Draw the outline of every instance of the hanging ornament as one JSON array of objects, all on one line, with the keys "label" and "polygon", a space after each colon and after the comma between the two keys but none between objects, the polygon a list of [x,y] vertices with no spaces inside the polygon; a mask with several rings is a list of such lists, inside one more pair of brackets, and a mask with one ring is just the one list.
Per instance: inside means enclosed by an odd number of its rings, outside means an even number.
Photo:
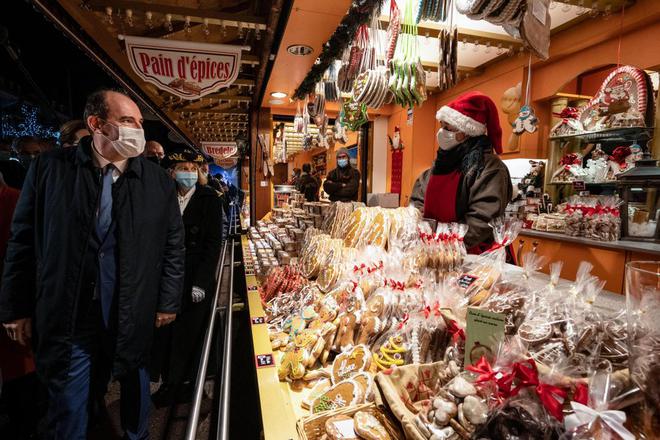
[{"label": "hanging ornament", "polygon": [[165,20],[162,26],[170,32],[173,31],[172,16],[171,14],[166,14],[165,16]]},{"label": "hanging ornament", "polygon": [[190,34],[192,29],[191,28],[191,17],[189,16],[185,16],[184,28],[184,32],[187,34]]},{"label": "hanging ornament", "polygon": [[148,11],[145,14],[145,25],[148,29],[152,29],[153,27],[153,23],[152,19],[153,15],[152,12]]},{"label": "hanging ornament", "polygon": [[530,104],[531,92],[531,55],[530,53],[528,65],[528,73],[526,89],[525,105],[522,106],[514,123],[513,132],[516,134],[520,135],[526,132],[533,133],[537,131],[538,127],[538,120],[533,109]]},{"label": "hanging ornament", "polygon": [[130,9],[126,9],[125,13],[126,17],[125,21],[128,26],[129,27],[133,27],[134,23],[133,18],[133,11]]},{"label": "hanging ornament", "polygon": [[208,18],[204,18],[203,20],[203,24],[202,31],[205,36],[209,36],[210,35],[209,22]]}]

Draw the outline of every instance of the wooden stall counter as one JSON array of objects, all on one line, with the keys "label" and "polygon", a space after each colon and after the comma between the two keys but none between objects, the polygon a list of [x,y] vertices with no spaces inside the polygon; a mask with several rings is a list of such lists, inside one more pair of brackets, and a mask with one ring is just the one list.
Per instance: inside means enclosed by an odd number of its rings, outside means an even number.
[{"label": "wooden stall counter", "polygon": [[580,237],[573,237],[562,234],[525,229],[520,232],[519,237],[513,242],[514,250],[521,256],[528,252],[534,252],[546,257],[546,266],[541,270],[548,274],[550,263],[557,261],[564,261],[560,278],[574,280],[581,261],[589,261],[593,266],[592,274],[606,281],[605,289],[620,294],[624,293],[625,273],[625,264],[630,261],[643,260],[660,260],[660,244],[622,240],[611,242],[603,242]]}]

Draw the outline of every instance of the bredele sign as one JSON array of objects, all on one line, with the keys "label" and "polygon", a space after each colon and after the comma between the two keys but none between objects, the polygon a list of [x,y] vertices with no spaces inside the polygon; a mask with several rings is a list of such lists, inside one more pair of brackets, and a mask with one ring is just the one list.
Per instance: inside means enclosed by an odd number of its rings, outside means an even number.
[{"label": "bredele sign", "polygon": [[223,45],[128,36],[123,36],[129,61],[136,74],[145,81],[153,84],[163,90],[185,99],[197,99],[232,84],[237,79],[241,58],[242,46]]},{"label": "bredele sign", "polygon": [[236,142],[202,142],[201,145],[204,152],[208,155],[212,157],[217,161],[229,158],[237,154],[238,150]]}]

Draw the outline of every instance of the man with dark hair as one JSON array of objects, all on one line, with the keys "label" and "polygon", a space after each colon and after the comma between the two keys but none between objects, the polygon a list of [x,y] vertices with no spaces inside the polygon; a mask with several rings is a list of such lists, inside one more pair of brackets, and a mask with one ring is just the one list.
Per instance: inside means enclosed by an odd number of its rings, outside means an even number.
[{"label": "man with dark hair", "polygon": [[311,166],[308,162],[302,165],[302,172],[300,177],[298,181],[297,190],[304,195],[306,202],[318,201],[318,194],[320,186],[317,180],[311,174]]},{"label": "man with dark hair", "polygon": [[12,340],[33,346],[38,373],[47,385],[49,394],[48,436],[55,439],[86,439],[90,390],[98,390],[97,382],[114,377],[121,382],[121,419],[126,439],[148,439],[149,377],[146,369],[154,328],[171,323],[179,310],[184,278],[184,244],[183,227],[174,183],[164,170],[141,157],[145,142],[140,109],[127,95],[104,89],[90,96],[85,109],[85,121],[92,135],[81,139],[79,147],[54,150],[37,157],[30,168],[14,215],[0,294],[0,320]]}]

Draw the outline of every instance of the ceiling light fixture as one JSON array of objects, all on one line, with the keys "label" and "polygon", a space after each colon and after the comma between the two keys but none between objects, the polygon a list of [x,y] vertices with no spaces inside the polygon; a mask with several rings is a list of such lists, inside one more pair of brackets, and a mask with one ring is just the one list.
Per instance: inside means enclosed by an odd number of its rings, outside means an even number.
[{"label": "ceiling light fixture", "polygon": [[295,44],[297,45],[291,45],[287,47],[287,50],[290,54],[298,56],[305,56],[311,54],[313,51],[312,47],[305,45],[299,44]]},{"label": "ceiling light fixture", "polygon": [[275,91],[270,94],[273,98],[282,99],[286,97],[287,95],[287,94],[283,92]]}]

